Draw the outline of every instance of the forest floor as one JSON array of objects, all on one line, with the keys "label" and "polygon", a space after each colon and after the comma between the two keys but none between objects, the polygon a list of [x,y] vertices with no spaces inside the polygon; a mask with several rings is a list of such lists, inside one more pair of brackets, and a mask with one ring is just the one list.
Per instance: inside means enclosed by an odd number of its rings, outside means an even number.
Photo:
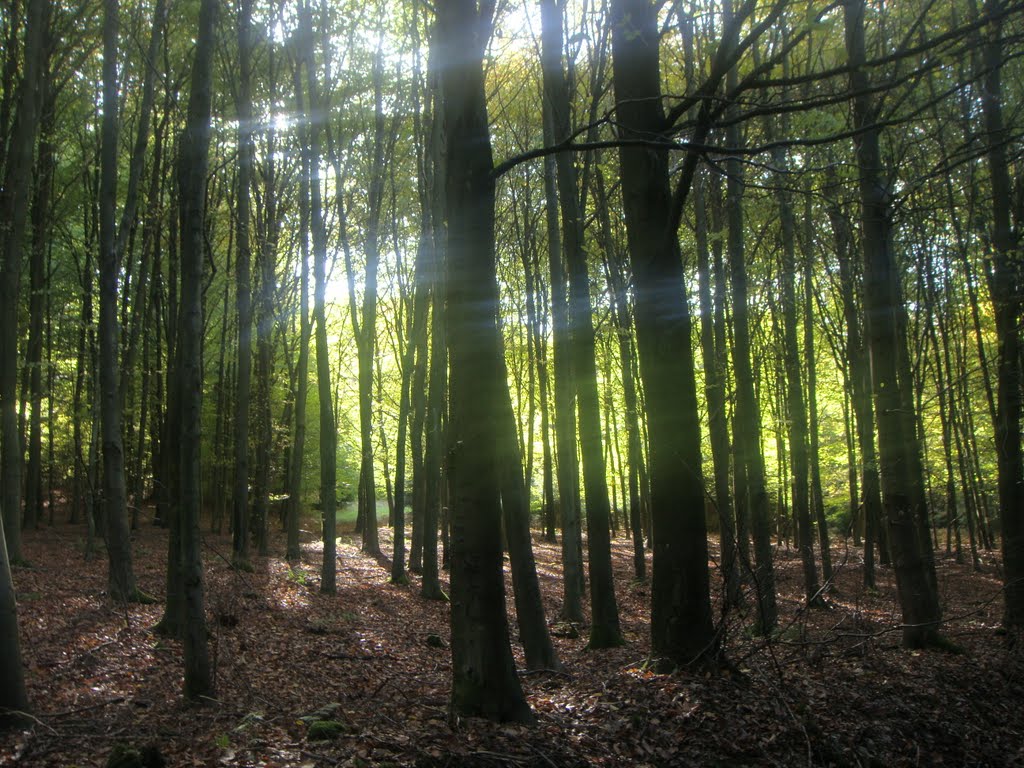
[{"label": "forest floor", "polygon": [[[389,585],[385,562],[360,554],[358,539],[341,539],[337,596],[319,595],[319,548],[308,531],[302,564],[291,570],[283,560],[283,537],[275,533],[269,558],[258,558],[254,573],[232,571],[224,557],[231,551],[228,537],[207,535],[204,546],[207,603],[218,698],[202,706],[186,706],[181,698],[181,646],[150,631],[162,614],[161,604],[115,607],[106,594],[106,559],[83,560],[84,529],[65,525],[25,534],[24,549],[31,565],[15,568],[22,648],[33,711],[27,727],[0,735],[0,766],[105,766],[115,744],[157,747],[167,766],[687,766],[999,766],[1024,765],[1024,653],[1007,650],[998,634],[1001,595],[996,553],[986,553],[980,573],[943,556],[938,571],[946,622],[944,633],[962,653],[902,651],[892,569],[880,568],[877,592],[863,591],[860,550],[836,541],[831,554],[838,570],[827,609],[802,610],[799,557],[781,547],[776,554],[781,629],[768,641],[750,633],[750,616],[739,610],[723,615],[715,597],[725,653],[734,671],[718,675],[658,674],[646,668],[650,585],[633,579],[629,541],[614,540],[617,591],[626,645],[612,650],[588,651],[586,629],[553,624],[564,673],[522,674],[522,683],[537,720],[533,728],[449,717],[450,652],[447,606],[418,598],[418,577],[407,586]],[[167,532],[146,523],[134,538],[135,570],[144,591],[163,595]],[[559,549],[537,540],[536,550],[548,616],[556,618],[560,602]],[[342,723],[334,739],[310,740],[309,721],[324,716]],[[513,645],[522,663],[513,616]]]}]

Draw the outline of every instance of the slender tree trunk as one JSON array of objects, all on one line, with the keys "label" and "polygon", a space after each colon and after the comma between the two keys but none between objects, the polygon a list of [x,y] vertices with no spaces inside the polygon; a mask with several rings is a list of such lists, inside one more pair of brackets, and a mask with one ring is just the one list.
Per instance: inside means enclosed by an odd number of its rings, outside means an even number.
[{"label": "slender tree trunk", "polygon": [[181,570],[184,598],[184,693],[187,700],[205,700],[215,693],[207,636],[200,542],[201,489],[200,446],[201,441],[203,304],[202,285],[204,238],[205,194],[211,128],[212,68],[217,3],[213,0],[202,0],[186,125],[180,147],[179,174],[181,217],[181,309],[179,370],[181,421],[179,496],[179,521],[181,544]]},{"label": "slender tree trunk", "polygon": [[116,247],[115,215],[117,188],[118,85],[117,80],[117,52],[119,21],[118,0],[106,0],[103,31],[104,45],[103,65],[104,75],[100,190],[100,225],[99,260],[100,292],[99,344],[100,348],[99,389],[101,404],[103,468],[103,488],[109,568],[109,592],[116,601],[135,600],[139,597],[132,565],[129,523],[127,512],[124,454],[118,371],[118,275],[120,267]]},{"label": "slender tree trunk", "polygon": [[735,523],[730,485],[730,465],[726,386],[727,382],[726,360],[727,350],[718,348],[716,336],[716,318],[712,298],[710,252],[703,177],[697,177],[694,183],[694,201],[698,284],[701,318],[701,345],[704,364],[705,389],[714,474],[715,502],[719,524],[719,534],[721,553],[721,567],[727,598],[733,606],[741,600]]},{"label": "slender tree trunk", "polygon": [[312,23],[309,6],[304,6],[301,10],[306,53],[305,60],[309,105],[309,140],[306,149],[310,179],[309,186],[311,198],[310,220],[313,240],[314,302],[313,315],[316,326],[315,336],[318,391],[319,395],[321,484],[320,495],[324,549],[320,592],[331,594],[336,592],[336,454],[335,419],[332,400],[325,306],[327,248],[319,169],[321,122],[319,118],[321,105],[313,48]]},{"label": "slender tree trunk", "polygon": [[[570,350],[569,317],[566,295],[566,281],[562,259],[562,244],[558,221],[556,163],[553,157],[545,158],[544,169],[547,226],[549,250],[550,294],[553,331],[552,339],[555,439],[559,513],[562,531],[563,597],[562,618],[571,622],[583,622],[582,602],[584,589],[581,522],[579,505],[575,402]],[[551,110],[545,110],[545,135],[550,137],[549,143],[554,143]]]},{"label": "slender tree trunk", "polygon": [[[559,153],[556,157],[557,186],[562,228],[562,241],[569,273],[569,328],[575,391],[577,402],[587,515],[588,561],[591,584],[591,622],[589,647],[602,648],[623,644],[612,572],[609,526],[610,508],[601,435],[600,405],[597,386],[596,354],[587,262],[583,246],[583,228],[580,214],[576,168],[571,153]],[[568,114],[569,94],[561,59],[563,34],[560,12],[553,0],[543,0],[541,4],[545,105],[550,112],[554,141],[563,141],[572,133]]]},{"label": "slender tree trunk", "polygon": [[809,465],[810,499],[814,519],[817,525],[824,585],[828,585],[832,580],[833,576],[828,525],[825,514],[820,465],[820,436],[817,401],[817,359],[815,351],[814,301],[814,222],[812,206],[812,197],[809,190],[804,190],[803,231],[801,242],[803,253],[803,279],[804,353],[807,363],[807,405],[809,417]]},{"label": "slender tree trunk", "polygon": [[[505,536],[508,547],[517,619],[527,670],[559,670],[561,666],[549,635],[532,545],[529,515],[529,497],[522,473],[522,460],[516,435],[515,419],[509,394],[498,391],[500,401],[496,406],[501,412],[499,416],[500,447],[501,499]],[[498,362],[498,368],[504,371],[506,362],[501,358]]]},{"label": "slender tree trunk", "polygon": [[[31,224],[32,242],[30,252],[29,334],[25,364],[29,372],[29,399],[31,407],[28,436],[28,459],[26,467],[24,524],[25,528],[37,528],[43,516],[42,439],[43,364],[42,359],[44,324],[49,290],[46,267],[47,255],[50,249],[51,229],[49,223],[51,218],[50,203],[55,163],[54,152],[55,148],[52,137],[55,104],[47,54],[44,56],[41,90],[42,113],[40,118],[38,151],[35,168],[31,209]],[[51,44],[49,29],[43,46],[48,50]]]},{"label": "slender tree trunk", "polygon": [[[777,621],[774,570],[772,560],[770,507],[761,442],[761,415],[755,390],[754,373],[752,365],[745,247],[743,237],[743,171],[738,157],[730,157],[726,162],[727,186],[727,249],[733,301],[733,359],[736,393],[734,440],[734,459],[737,466],[742,465],[746,504],[749,511],[754,549],[754,564],[753,576],[758,599],[757,623],[760,632],[768,634],[775,628]],[[727,131],[727,144],[738,146],[739,132],[734,126]]]},{"label": "slender tree trunk", "polygon": [[826,178],[826,197],[839,269],[839,283],[846,328],[845,352],[850,372],[850,391],[857,441],[861,457],[861,491],[863,499],[864,539],[864,566],[863,577],[865,588],[875,588],[875,547],[877,542],[883,565],[888,563],[888,545],[881,528],[882,516],[881,494],[875,446],[874,411],[870,390],[870,366],[863,340],[861,317],[856,297],[853,236],[847,219],[835,196],[839,181],[833,174]]},{"label": "slender tree trunk", "polygon": [[241,0],[237,25],[239,82],[236,106],[238,117],[238,151],[235,200],[236,218],[236,303],[238,318],[237,381],[234,406],[234,451],[232,509],[232,562],[238,568],[249,569],[249,421],[252,362],[252,327],[251,248],[250,229],[251,207],[250,203],[253,159],[251,79],[252,31],[252,0]]},{"label": "slender tree trunk", "polygon": [[[279,232],[282,224],[277,201],[276,131],[272,126],[267,129],[263,148],[264,164],[262,177],[263,191],[260,210],[259,255],[260,279],[256,318],[257,352],[256,369],[256,446],[254,484],[253,530],[258,554],[265,557],[268,551],[271,475],[271,453],[274,443],[274,428],[271,407],[271,393],[273,373],[273,335],[277,321],[275,307],[277,254],[279,242]],[[273,48],[267,52],[270,70],[274,73]],[[276,82],[271,89],[276,92]]]},{"label": "slender tree trunk", "polygon": [[611,306],[613,321],[617,332],[627,435],[628,457],[629,521],[633,547],[633,559],[634,573],[637,579],[646,579],[646,565],[641,507],[640,469],[642,454],[638,399],[634,374],[634,353],[623,258],[616,247],[612,234],[608,200],[603,175],[599,166],[595,170],[596,198],[602,245],[605,251],[605,268],[614,301]]},{"label": "slender tree trunk", "polygon": [[421,595],[428,599],[442,600],[447,598],[441,588],[439,577],[438,542],[438,525],[443,519],[445,487],[445,462],[443,458],[448,441],[444,414],[447,385],[447,356],[445,293],[443,279],[445,268],[440,231],[434,231],[434,253],[431,265],[431,298],[432,302],[430,368],[427,401],[426,443],[424,461],[425,487],[425,501],[423,527]]},{"label": "slender tree trunk", "polygon": [[[305,451],[308,387],[309,344],[312,333],[309,312],[309,253],[311,177],[311,152],[302,152],[298,203],[300,216],[299,237],[300,281],[300,331],[296,383],[295,416],[295,430],[291,453],[286,521],[287,534],[286,559],[291,563],[299,562],[301,555],[299,544],[299,528]],[[304,105],[300,63],[294,69],[296,113],[300,115],[307,114]],[[303,122],[297,127],[301,147],[309,144],[308,126]]]},{"label": "slender tree trunk", "polygon": [[[796,293],[797,262],[796,255],[796,221],[792,200],[780,172],[776,194],[778,204],[781,242],[781,302],[783,354],[786,379],[790,452],[792,462],[794,514],[799,534],[799,549],[803,570],[805,598],[809,605],[821,605],[820,588],[813,547],[813,528],[811,516],[810,459],[808,451],[808,416],[802,376],[802,362],[797,330],[798,308]],[[773,165],[783,173],[788,168],[789,159],[785,150],[780,147],[773,151]],[[782,116],[781,131],[785,136],[789,133],[788,121]],[[809,326],[811,318],[805,315],[803,322]],[[769,128],[767,136],[773,135]]]}]

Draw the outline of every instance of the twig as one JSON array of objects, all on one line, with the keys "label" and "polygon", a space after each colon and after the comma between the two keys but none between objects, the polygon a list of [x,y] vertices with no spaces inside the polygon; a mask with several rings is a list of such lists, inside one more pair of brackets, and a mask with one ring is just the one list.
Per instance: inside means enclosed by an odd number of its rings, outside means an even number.
[{"label": "twig", "polygon": [[22,710],[7,709],[3,709],[2,712],[7,715],[12,715],[18,718],[25,718],[33,721],[46,728],[54,735],[59,736],[59,733],[54,728],[30,713]]},{"label": "twig", "polygon": [[114,704],[125,702],[125,697],[121,696],[102,702],[68,710],[52,713],[43,713],[45,717],[54,718],[64,717],[84,712],[102,708]]}]

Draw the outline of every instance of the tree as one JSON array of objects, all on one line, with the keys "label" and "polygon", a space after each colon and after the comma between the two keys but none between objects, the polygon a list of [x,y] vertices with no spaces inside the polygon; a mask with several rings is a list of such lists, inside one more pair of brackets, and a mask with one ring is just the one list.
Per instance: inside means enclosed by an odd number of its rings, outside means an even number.
[{"label": "tree", "polygon": [[3,519],[0,517],[0,728],[18,718],[16,713],[28,711],[29,706],[24,677],[18,630],[17,607],[9,560],[7,553]]},{"label": "tree", "polygon": [[181,241],[180,348],[178,377],[181,420],[177,522],[180,532],[180,571],[183,587],[184,620],[183,624],[185,669],[184,696],[192,701],[214,696],[214,683],[208,648],[200,542],[201,481],[200,462],[202,395],[202,347],[204,222],[211,125],[212,73],[217,3],[213,0],[201,0],[186,126],[180,144],[178,166]]},{"label": "tree", "polygon": [[306,69],[309,111],[308,144],[302,148],[306,155],[304,166],[309,170],[310,218],[313,247],[315,345],[319,406],[320,434],[320,502],[324,548],[320,591],[332,595],[336,590],[336,475],[337,469],[335,423],[331,386],[330,366],[325,309],[327,240],[324,220],[319,166],[322,104],[314,58],[312,21],[310,7],[304,4],[300,11],[300,45],[303,52],[302,59]]},{"label": "tree", "polygon": [[499,446],[501,412],[495,405],[506,383],[500,377],[501,338],[497,326],[498,296],[494,258],[494,180],[482,62],[492,26],[493,3],[470,0],[445,0],[437,5],[438,44],[443,116],[446,129],[446,204],[448,227],[447,308],[450,367],[450,459],[452,478],[452,552],[451,563],[452,705],[454,712],[504,721],[529,722],[533,718],[516,675],[509,642],[502,568]]},{"label": "tree", "polygon": [[981,97],[992,198],[991,243],[993,254],[989,286],[995,312],[998,348],[996,417],[995,421],[998,482],[1003,542],[1004,580],[1004,626],[1017,641],[1024,627],[1024,454],[1021,447],[1022,380],[1020,326],[1022,310],[1020,257],[1019,252],[1020,235],[1011,218],[1011,201],[1015,199],[1007,158],[1007,130],[1002,113],[1003,23],[1004,5],[998,0],[987,0],[984,7],[987,18],[987,38],[983,46],[984,78]]},{"label": "tree", "polygon": [[906,335],[907,319],[899,273],[892,247],[890,210],[879,145],[878,110],[871,97],[869,78],[864,68],[865,57],[864,0],[846,0],[844,13],[854,118],[861,210],[861,243],[864,271],[864,300],[866,311],[866,331],[871,358],[871,379],[878,436],[878,452],[883,504],[891,535],[891,547],[903,620],[903,644],[908,647],[923,647],[939,643],[938,627],[941,617],[930,537],[927,530],[926,503]]},{"label": "tree", "polygon": [[[569,321],[573,382],[576,391],[587,515],[591,609],[590,648],[602,648],[623,644],[612,576],[609,528],[610,508],[602,444],[593,323],[587,262],[583,244],[583,229],[579,206],[579,194],[574,157],[567,152],[556,155],[558,198],[562,224],[562,242],[569,272],[570,311]],[[553,0],[541,2],[542,20],[542,52],[544,75],[545,105],[549,114],[555,141],[563,141],[571,135],[568,109],[570,96],[561,60],[563,36],[561,14]]]},{"label": "tree", "polygon": [[[651,511],[653,527],[652,602],[651,625],[653,653],[675,665],[707,664],[716,654],[716,641],[711,615],[700,437],[690,319],[685,290],[681,256],[671,216],[667,149],[634,143],[619,148],[623,201],[635,293],[635,318],[642,382],[646,396],[650,452]],[[618,119],[624,138],[657,136],[666,124],[661,99],[657,6],[645,0],[613,0],[610,8],[615,92]]]},{"label": "tree", "polygon": [[125,601],[139,599],[132,564],[129,525],[127,510],[124,453],[118,373],[119,330],[117,314],[119,301],[118,290],[119,261],[116,245],[115,216],[117,181],[118,108],[117,57],[119,18],[118,0],[105,0],[103,72],[104,73],[100,184],[100,235],[99,248],[100,294],[99,344],[100,348],[99,391],[101,404],[103,459],[103,487],[107,546],[109,561],[109,592],[115,600]]},{"label": "tree", "polygon": [[[299,535],[303,470],[305,451],[307,397],[308,393],[309,343],[312,334],[309,309],[309,254],[311,178],[310,152],[302,151],[299,185],[299,242],[300,276],[299,289],[300,293],[299,314],[300,328],[295,397],[295,428],[291,452],[286,519],[287,536],[286,557],[290,563],[300,560]],[[300,115],[305,114],[302,79],[302,66],[300,60],[294,67],[295,112]],[[307,123],[303,122],[298,127],[299,145],[306,148],[309,144]]]},{"label": "tree", "polygon": [[18,316],[22,255],[29,203],[29,186],[39,120],[39,102],[45,23],[50,7],[48,0],[30,0],[27,7],[22,72],[18,99],[7,153],[3,160],[3,185],[0,189],[0,324],[0,511],[3,515],[10,542],[9,559],[17,563],[22,559],[21,548],[22,501],[21,496],[22,456],[17,413]]},{"label": "tree", "polygon": [[240,0],[237,26],[239,83],[236,107],[238,115],[238,154],[236,178],[236,254],[238,333],[237,375],[234,421],[234,458],[232,508],[233,561],[237,568],[249,569],[249,416],[251,399],[252,347],[253,314],[252,310],[250,221],[251,215],[251,187],[253,171],[252,102],[251,90],[252,24],[252,0]]}]

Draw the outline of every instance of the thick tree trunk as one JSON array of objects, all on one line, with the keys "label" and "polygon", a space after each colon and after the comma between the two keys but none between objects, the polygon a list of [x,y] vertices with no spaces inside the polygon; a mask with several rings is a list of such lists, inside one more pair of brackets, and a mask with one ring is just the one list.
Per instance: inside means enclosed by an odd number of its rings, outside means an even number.
[{"label": "thick tree trunk", "polygon": [[448,311],[451,390],[452,552],[451,563],[452,708],[457,714],[483,716],[493,720],[529,722],[533,719],[518,680],[509,642],[502,568],[499,448],[501,409],[494,406],[506,385],[497,362],[503,353],[497,322],[498,303],[494,243],[494,185],[482,62],[491,28],[491,7],[478,8],[473,0],[448,0],[438,4],[438,37],[447,146],[446,190],[448,221]]},{"label": "thick tree trunk", "polygon": [[849,61],[855,127],[860,130],[855,140],[859,172],[867,338],[871,357],[871,381],[875,402],[882,501],[887,517],[899,598],[904,621],[903,642],[906,647],[923,647],[939,642],[938,627],[941,619],[931,542],[927,529],[924,484],[906,334],[906,314],[898,270],[892,245],[890,215],[879,144],[879,130],[874,126],[877,116],[871,97],[868,78],[862,68],[865,60],[864,0],[847,0],[845,5],[846,43]]},{"label": "thick tree trunk", "polygon": [[1003,53],[1001,7],[999,0],[986,0],[985,11],[991,18],[983,56],[986,73],[982,90],[982,102],[993,203],[991,237],[993,255],[990,287],[995,313],[998,346],[996,418],[995,425],[1004,571],[1004,624],[1013,642],[1019,642],[1024,630],[1024,453],[1021,446],[1022,380],[1020,325],[1022,309],[1020,256],[1018,252],[1020,239],[1011,219],[1011,202],[1017,199],[1009,173],[1006,145],[1009,138],[1002,116],[1002,73]]},{"label": "thick tree trunk", "polygon": [[29,708],[20,648],[16,600],[6,545],[3,521],[0,517],[0,728],[19,719],[18,713],[26,712]]},{"label": "thick tree trunk", "polygon": [[17,410],[18,332],[18,314],[23,246],[29,208],[29,191],[39,118],[39,89],[41,83],[44,29],[50,6],[49,0],[30,0],[27,7],[22,80],[4,170],[3,184],[0,188],[0,490],[0,511],[4,518],[10,561],[20,562],[22,513],[21,498],[22,452]]},{"label": "thick tree trunk", "polygon": [[[625,218],[634,277],[635,315],[643,389],[646,397],[650,451],[651,512],[654,540],[651,620],[652,652],[675,665],[706,664],[717,651],[711,612],[699,421],[689,313],[676,231],[672,232],[667,150],[652,147],[630,146],[619,148]],[[660,81],[658,22],[655,5],[645,0],[614,0],[611,5],[614,81],[620,127],[626,137],[657,135],[664,125]]]}]

